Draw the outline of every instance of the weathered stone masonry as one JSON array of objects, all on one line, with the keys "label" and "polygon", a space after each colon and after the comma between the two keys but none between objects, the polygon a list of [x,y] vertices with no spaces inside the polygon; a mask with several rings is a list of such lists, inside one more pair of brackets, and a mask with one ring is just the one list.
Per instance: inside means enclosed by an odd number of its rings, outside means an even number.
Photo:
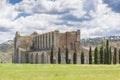
[{"label": "weathered stone masonry", "polygon": [[[57,30],[54,31],[42,34],[39,34],[35,32],[29,36],[21,36],[19,32],[16,32],[15,38],[14,41],[14,50],[13,59],[13,63],[44,63],[42,64],[46,63],[50,63],[50,56],[51,50],[53,47],[53,51],[55,63],[58,63],[58,50],[60,47],[61,53],[61,63],[64,64],[65,64],[65,56],[66,48],[68,49],[69,53],[69,57],[70,63],[73,63],[73,54],[76,49],[76,51],[78,56],[80,56],[80,30],[74,31],[69,32],[61,33]],[[80,57],[77,58],[77,63],[80,63]]]}]

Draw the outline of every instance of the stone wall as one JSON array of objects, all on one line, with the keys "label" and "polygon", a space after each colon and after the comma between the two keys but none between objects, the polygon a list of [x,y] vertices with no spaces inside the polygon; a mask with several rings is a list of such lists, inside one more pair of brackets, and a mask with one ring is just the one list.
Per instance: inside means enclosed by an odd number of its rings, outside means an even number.
[{"label": "stone wall", "polygon": [[48,50],[50,50],[53,46],[54,50],[56,48],[57,50],[58,46],[58,39],[59,31],[55,31],[47,33],[46,33],[34,36],[34,41],[32,42],[34,42],[33,46],[35,50],[35,51]]},{"label": "stone wall", "polygon": [[[20,35],[17,31],[15,38],[15,40],[14,45],[15,43],[14,53],[13,58],[14,56],[13,62],[16,63],[48,63],[49,65],[50,61],[50,57],[51,49],[53,49],[54,59],[55,61],[53,62],[58,63],[58,50],[60,47],[61,53],[61,63],[63,64],[67,63],[65,61],[65,56],[66,50],[67,48],[69,52],[68,56],[69,56],[70,63],[73,63],[73,54],[76,49],[77,55],[80,55],[80,30],[70,32],[60,33],[60,32],[56,30],[54,31],[42,34],[33,33],[32,35],[28,36],[20,36]],[[79,56],[78,59],[78,63],[80,63],[79,60]]]}]

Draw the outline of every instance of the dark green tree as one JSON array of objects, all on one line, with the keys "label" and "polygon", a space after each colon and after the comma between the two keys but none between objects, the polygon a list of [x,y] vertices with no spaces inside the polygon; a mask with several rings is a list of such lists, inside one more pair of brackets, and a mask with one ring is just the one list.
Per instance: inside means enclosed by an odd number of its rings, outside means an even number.
[{"label": "dark green tree", "polygon": [[94,53],[94,63],[97,64],[98,64],[98,50],[96,46]]},{"label": "dark green tree", "polygon": [[107,57],[106,59],[107,55],[106,46],[104,49],[104,64],[107,64]]},{"label": "dark green tree", "polygon": [[109,64],[110,63],[109,60],[110,59],[109,54],[110,56],[109,52],[109,48],[110,47],[106,46],[106,64]]},{"label": "dark green tree", "polygon": [[33,54],[31,54],[30,58],[31,56],[31,64],[33,64]]},{"label": "dark green tree", "polygon": [[76,49],[73,55],[73,64],[76,64],[77,62],[77,58]]},{"label": "dark green tree", "polygon": [[117,62],[117,48],[114,48],[114,53],[113,60],[113,64],[116,64]]},{"label": "dark green tree", "polygon": [[104,63],[103,56],[104,56],[103,49],[103,45],[100,49],[100,64],[103,64]]},{"label": "dark green tree", "polygon": [[106,46],[109,46],[109,40],[106,41]]},{"label": "dark green tree", "polygon": [[62,63],[61,62],[61,51],[59,47],[58,54],[58,64]]},{"label": "dark green tree", "polygon": [[110,57],[109,44],[109,40],[107,40],[106,43],[106,64],[110,64]]},{"label": "dark green tree", "polygon": [[119,65],[120,63],[120,48],[119,50]]},{"label": "dark green tree", "polygon": [[55,63],[54,62],[53,55],[53,48],[51,48],[50,60],[51,64]]},{"label": "dark green tree", "polygon": [[92,52],[91,47],[90,45],[89,54],[89,64],[92,64]]},{"label": "dark green tree", "polygon": [[110,46],[109,53],[109,64],[111,64],[112,59],[112,55],[111,48]]},{"label": "dark green tree", "polygon": [[84,53],[82,49],[81,56],[81,64],[84,64]]},{"label": "dark green tree", "polygon": [[68,61],[68,48],[66,48],[66,59],[65,57],[66,61],[66,64],[70,63]]}]

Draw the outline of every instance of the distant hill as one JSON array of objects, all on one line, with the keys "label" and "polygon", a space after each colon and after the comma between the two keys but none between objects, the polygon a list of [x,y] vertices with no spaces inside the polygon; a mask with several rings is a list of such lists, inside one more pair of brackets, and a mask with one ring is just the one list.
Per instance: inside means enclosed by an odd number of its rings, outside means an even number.
[{"label": "distant hill", "polygon": [[12,58],[13,50],[14,46],[13,48],[14,44],[13,46],[14,43],[13,40],[9,40],[0,44],[0,61],[1,63],[12,62]]},{"label": "distant hill", "polygon": [[[14,41],[13,40],[9,40],[0,44],[0,62],[7,62],[5,63],[9,62],[12,62],[12,55],[14,51]],[[92,50],[94,50],[95,46],[102,45],[100,44],[105,44],[106,40],[107,39],[99,38],[94,38],[90,39],[85,39],[87,40],[82,39],[81,42],[81,50],[82,48],[85,52],[86,53],[90,52],[89,51],[89,46],[92,46]],[[118,49],[120,49],[120,39],[115,40],[117,39],[110,41],[110,45],[112,48],[113,50],[114,48],[115,47]]]}]

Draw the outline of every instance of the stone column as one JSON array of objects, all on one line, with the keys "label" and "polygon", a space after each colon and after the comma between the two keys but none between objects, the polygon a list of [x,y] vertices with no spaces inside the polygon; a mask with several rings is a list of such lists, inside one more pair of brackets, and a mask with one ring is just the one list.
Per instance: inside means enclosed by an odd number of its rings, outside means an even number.
[{"label": "stone column", "polygon": [[50,64],[50,52],[48,50],[47,55],[47,63]]},{"label": "stone column", "polygon": [[33,63],[33,52],[31,52],[30,58],[30,62]]},{"label": "stone column", "polygon": [[58,40],[59,36],[59,31],[58,30],[54,31],[53,36],[54,41],[53,39],[54,42],[53,43],[55,49],[58,50],[58,45],[59,47],[58,43],[59,44],[58,42],[59,38]]},{"label": "stone column", "polygon": [[38,62],[40,65],[41,61],[41,52],[38,52]]},{"label": "stone column", "polygon": [[42,49],[42,35],[40,35],[40,39],[41,43],[40,41],[41,45],[41,51]]},{"label": "stone column", "polygon": [[41,55],[41,63],[44,64],[44,52],[42,52]]},{"label": "stone column", "polygon": [[44,38],[44,50],[46,47],[46,38],[45,34],[43,34]]},{"label": "stone column", "polygon": [[80,30],[77,30],[76,34],[77,38],[77,41],[80,41]]},{"label": "stone column", "polygon": [[38,50],[38,36],[36,36],[36,50]]},{"label": "stone column", "polygon": [[51,34],[49,32],[49,49],[51,49]]},{"label": "stone column", "polygon": [[35,46],[35,35],[33,38],[33,49],[34,47],[33,51],[36,47]]},{"label": "stone column", "polygon": [[28,61],[30,64],[30,55],[31,53],[29,51],[28,57]]},{"label": "stone column", "polygon": [[46,34],[44,34],[44,46],[46,50]]},{"label": "stone column", "polygon": [[63,51],[61,54],[61,64],[66,64],[65,59],[65,53]]},{"label": "stone column", "polygon": [[18,52],[18,63],[21,63],[21,53],[20,48],[17,48]]},{"label": "stone column", "polygon": [[37,47],[36,46],[36,35],[34,38],[34,45],[35,51]]},{"label": "stone column", "polygon": [[47,34],[43,35],[45,36],[45,49],[47,49]]},{"label": "stone column", "polygon": [[80,30],[77,30],[76,33],[76,41],[75,46],[76,52],[80,54]]},{"label": "stone column", "polygon": [[38,51],[39,49],[39,34],[37,37],[38,42],[37,47],[38,45]]},{"label": "stone column", "polygon": [[43,51],[43,35],[41,35],[41,48]]},{"label": "stone column", "polygon": [[54,32],[52,32],[52,46],[54,50]]},{"label": "stone column", "polygon": [[18,57],[19,53],[18,55],[18,50],[20,43],[20,34],[17,30],[14,41],[14,48],[13,61],[14,63],[18,63],[19,61],[18,62],[19,55]]},{"label": "stone column", "polygon": [[36,52],[33,52],[33,61],[32,59],[33,63],[34,64],[35,64],[36,56]]},{"label": "stone column", "polygon": [[51,51],[53,41],[52,38],[53,38],[52,33],[51,31],[50,36],[50,49]]},{"label": "stone column", "polygon": [[47,49],[49,49],[49,33],[47,33]]},{"label": "stone column", "polygon": [[47,62],[47,52],[44,52],[44,64],[48,63]]},{"label": "stone column", "polygon": [[45,40],[44,35],[43,33],[43,50],[45,48],[44,43],[45,45]]}]

